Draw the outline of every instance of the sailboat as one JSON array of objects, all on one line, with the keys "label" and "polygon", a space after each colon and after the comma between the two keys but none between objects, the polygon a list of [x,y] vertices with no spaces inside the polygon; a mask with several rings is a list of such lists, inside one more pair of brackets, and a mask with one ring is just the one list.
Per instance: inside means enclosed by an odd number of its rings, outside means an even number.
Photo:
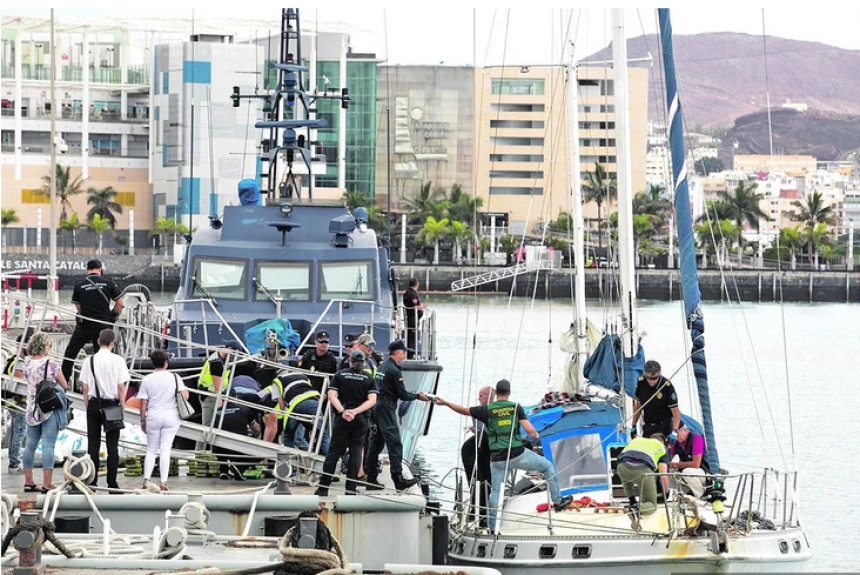
[{"label": "sailboat", "polygon": [[[452,563],[493,567],[508,575],[519,575],[539,572],[605,574],[634,572],[638,575],[681,571],[688,573],[787,571],[801,569],[812,553],[798,512],[796,472],[767,471],[733,474],[720,468],[709,399],[703,333],[682,133],[681,116],[674,67],[669,9],[658,10],[669,108],[676,214],[686,321],[692,340],[692,357],[703,424],[684,415],[685,424],[705,437],[710,468],[719,472],[710,477],[710,487],[700,499],[685,494],[659,503],[657,512],[632,521],[625,509],[628,503],[615,470],[617,456],[629,440],[628,431],[632,413],[630,398],[643,368],[644,353],[637,328],[629,151],[629,136],[626,131],[627,59],[622,10],[613,10],[613,50],[618,151],[619,235],[619,267],[622,313],[621,328],[605,334],[595,350],[588,350],[583,267],[583,225],[576,144],[572,146],[574,245],[577,252],[575,291],[577,314],[569,340],[575,341],[570,367],[579,383],[558,401],[545,401],[525,412],[540,435],[540,449],[554,463],[561,493],[576,498],[565,510],[554,511],[544,485],[524,473],[514,477],[500,499],[496,524],[485,528],[470,510],[471,501],[458,500],[451,523],[448,555]],[[572,56],[568,79],[571,143],[577,142],[576,71]]]}]

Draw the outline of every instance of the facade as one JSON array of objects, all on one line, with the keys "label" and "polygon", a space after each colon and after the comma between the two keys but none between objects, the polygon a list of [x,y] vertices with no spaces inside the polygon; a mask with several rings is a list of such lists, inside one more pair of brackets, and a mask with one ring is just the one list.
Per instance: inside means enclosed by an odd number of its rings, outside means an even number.
[{"label": "facade", "polygon": [[814,156],[796,155],[735,155],[733,159],[733,169],[747,174],[777,172],[798,176],[814,173],[817,169],[817,161]]}]

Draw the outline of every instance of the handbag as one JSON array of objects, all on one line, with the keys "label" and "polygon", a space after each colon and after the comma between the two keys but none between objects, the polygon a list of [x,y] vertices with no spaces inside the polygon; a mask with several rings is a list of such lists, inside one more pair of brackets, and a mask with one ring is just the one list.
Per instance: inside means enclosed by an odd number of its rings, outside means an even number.
[{"label": "handbag", "polygon": [[99,404],[103,428],[106,433],[112,431],[124,429],[124,415],[122,407],[119,401],[109,400],[109,403],[101,399],[99,388],[94,369],[94,355],[91,359],[91,371],[93,376],[95,391]]},{"label": "handbag", "polygon": [[179,389],[179,379],[178,374],[174,373],[176,380],[176,389],[175,394],[178,411],[180,418],[184,420],[190,418],[195,414],[195,410],[187,398],[185,398]]}]

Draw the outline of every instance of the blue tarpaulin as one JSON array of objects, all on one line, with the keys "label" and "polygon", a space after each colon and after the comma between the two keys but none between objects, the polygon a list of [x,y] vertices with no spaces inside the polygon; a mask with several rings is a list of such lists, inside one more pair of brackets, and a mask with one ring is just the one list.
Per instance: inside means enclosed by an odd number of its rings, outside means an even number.
[{"label": "blue tarpaulin", "polygon": [[594,351],[588,358],[583,367],[583,373],[587,380],[593,383],[617,392],[621,392],[621,382],[623,376],[624,390],[630,398],[634,396],[637,381],[644,371],[644,350],[640,344],[636,357],[630,358],[625,357],[622,350],[621,339],[617,334],[608,334],[603,337]]},{"label": "blue tarpaulin", "polygon": [[238,184],[238,193],[241,205],[246,206],[255,206],[260,205],[261,195],[260,187],[255,179],[248,178],[241,180]]},{"label": "blue tarpaulin", "polygon": [[270,331],[274,332],[278,339],[279,344],[294,351],[297,349],[301,341],[299,334],[292,328],[288,319],[271,319],[262,322],[246,330],[245,335],[245,342],[246,346],[251,353],[257,353],[267,347],[267,339]]}]

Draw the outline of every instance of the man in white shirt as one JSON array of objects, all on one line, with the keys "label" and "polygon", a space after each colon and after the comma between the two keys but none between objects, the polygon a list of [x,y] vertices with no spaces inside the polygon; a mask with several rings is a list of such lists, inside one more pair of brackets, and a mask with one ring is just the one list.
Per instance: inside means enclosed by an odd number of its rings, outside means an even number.
[{"label": "man in white shirt", "polygon": [[[103,425],[101,409],[104,407],[120,405],[125,409],[126,386],[131,378],[125,360],[113,352],[115,336],[113,329],[103,329],[99,334],[99,352],[85,359],[81,372],[81,380],[83,384],[83,394],[86,410],[88,445],[88,452],[94,464],[98,468]],[[104,432],[107,451],[107,487],[113,489],[118,489],[117,474],[119,463],[118,443],[121,429]],[[97,486],[97,478],[92,481],[91,486]]]}]

